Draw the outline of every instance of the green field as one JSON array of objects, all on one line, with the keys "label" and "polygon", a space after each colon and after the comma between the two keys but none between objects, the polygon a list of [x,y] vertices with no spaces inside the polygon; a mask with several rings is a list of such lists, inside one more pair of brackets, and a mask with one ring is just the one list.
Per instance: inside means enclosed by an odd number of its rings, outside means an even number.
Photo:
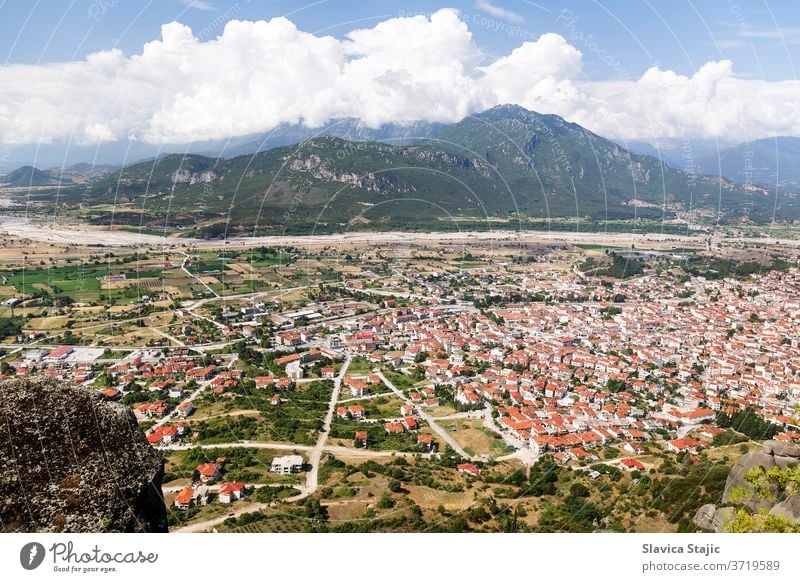
[{"label": "green field", "polygon": [[139,279],[161,278],[161,271],[155,270],[144,270],[138,271],[129,267],[113,266],[78,265],[41,269],[31,269],[8,271],[0,271],[0,275],[5,276],[7,280],[7,285],[14,286],[19,293],[32,294],[45,292],[56,295],[63,294],[71,296],[76,301],[96,299],[100,292],[102,283],[101,279],[106,275],[124,273],[128,281],[133,282]]}]

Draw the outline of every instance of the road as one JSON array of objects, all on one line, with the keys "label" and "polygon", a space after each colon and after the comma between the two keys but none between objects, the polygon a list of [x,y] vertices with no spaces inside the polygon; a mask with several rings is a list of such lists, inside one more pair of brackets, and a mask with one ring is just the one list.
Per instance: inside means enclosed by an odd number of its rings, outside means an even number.
[{"label": "road", "polygon": [[181,264],[181,269],[190,277],[196,280],[206,288],[210,292],[216,297],[220,297],[218,293],[202,280],[200,276],[194,274],[186,268],[186,264],[190,257],[190,255],[184,252],[181,253],[184,254],[184,258]]},{"label": "road", "polygon": [[[301,490],[300,494],[286,499],[287,502],[298,501],[316,492],[318,485],[318,478],[319,466],[328,436],[341,388],[341,384],[352,358],[348,356],[334,382],[334,388],[332,392],[327,413],[323,422],[323,428],[314,447],[289,445],[276,445],[272,443],[230,443],[229,446],[264,448],[282,448],[289,447],[294,450],[302,450],[310,452],[308,461],[311,467],[306,476],[306,485]],[[221,523],[230,517],[235,517],[247,512],[252,512],[268,508],[270,504],[262,503],[258,504],[248,504],[234,510],[228,514],[181,528],[176,532],[184,533],[205,531]],[[223,447],[229,445],[221,444],[212,447]]]},{"label": "road", "polygon": [[351,362],[352,357],[349,354],[334,380],[334,386],[326,415],[323,422],[323,427],[321,431],[316,444],[309,457],[309,462],[311,468],[307,475],[306,488],[310,494],[315,492],[318,486],[318,478],[319,466],[323,450],[326,444],[335,411],[340,394],[342,381]]},{"label": "road", "polygon": [[[210,383],[209,381],[204,381],[199,383],[198,388],[193,391],[192,393],[179,403],[178,407],[185,402],[191,402],[202,392],[209,387]],[[173,422],[180,419],[174,416],[174,412],[171,412],[156,422],[151,428],[151,430],[159,427],[169,422]]]},{"label": "road", "polygon": [[[178,451],[196,448],[207,450],[233,448],[243,448],[266,449],[291,452],[295,451],[308,453],[314,451],[316,446],[269,442],[245,441],[198,445],[194,444],[178,444],[157,447],[162,450]],[[342,457],[357,457],[364,458],[408,456],[413,457],[419,455],[423,457],[432,456],[428,453],[406,452],[387,450],[382,451],[366,449],[359,449],[336,445],[324,445],[321,450]]]},{"label": "road", "polygon": [[[182,527],[172,531],[171,533],[187,533],[204,532],[215,527],[231,517],[238,517],[245,513],[256,512],[270,507],[272,503],[250,503],[246,504],[242,504],[235,508],[232,508],[230,512],[221,516]],[[302,492],[292,497],[288,497],[283,501],[290,502],[297,501],[307,497],[309,493],[305,489],[303,485],[291,485]]]},{"label": "road", "polygon": [[234,442],[209,444],[178,444],[159,447],[162,449],[169,450],[187,450],[196,448],[205,449],[238,448],[256,448],[291,451],[312,451],[314,447],[307,445],[303,445],[288,443],[280,443],[248,441],[238,441]]},{"label": "road", "polygon": [[407,404],[415,407],[419,416],[428,423],[433,431],[455,451],[461,456],[466,459],[473,460],[472,456],[466,453],[462,447],[443,429],[436,423],[433,417],[423,410],[415,406],[408,396],[394,386],[384,375],[382,371],[378,371],[377,374],[387,387],[388,387],[400,398]]},{"label": "road", "polygon": [[186,347],[186,343],[179,339],[161,330],[156,327],[150,327],[151,331],[165,338],[181,347]]}]

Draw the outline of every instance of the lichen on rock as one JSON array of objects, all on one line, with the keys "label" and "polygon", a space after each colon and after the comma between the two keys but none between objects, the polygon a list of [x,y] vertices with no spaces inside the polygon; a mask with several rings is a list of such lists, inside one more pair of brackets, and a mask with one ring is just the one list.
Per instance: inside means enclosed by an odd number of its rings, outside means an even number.
[{"label": "lichen on rock", "polygon": [[167,517],[161,487],[163,464],[158,454],[149,444],[130,410],[125,405],[105,401],[92,389],[71,384],[42,379],[14,379],[0,382],[0,422],[3,432],[0,454],[4,470],[0,474],[0,529],[5,532],[167,532]]}]

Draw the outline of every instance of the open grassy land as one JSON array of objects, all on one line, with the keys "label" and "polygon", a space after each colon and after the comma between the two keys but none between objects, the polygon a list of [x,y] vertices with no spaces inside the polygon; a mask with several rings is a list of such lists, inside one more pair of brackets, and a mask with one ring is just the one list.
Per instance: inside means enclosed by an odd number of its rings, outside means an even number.
[{"label": "open grassy land", "polygon": [[[214,403],[215,409],[224,412],[247,410],[248,415],[229,415],[217,416],[212,414],[210,418],[199,417],[191,422],[200,442],[207,444],[231,442],[242,440],[257,440],[271,442],[284,442],[308,445],[315,443],[326,412],[332,389],[332,381],[323,380],[298,385],[295,389],[278,393],[283,401],[276,406],[271,403],[274,390],[249,391],[242,389],[232,395],[224,395],[218,398],[210,395],[198,401],[198,409],[202,409],[207,403]],[[257,416],[250,414],[254,410],[259,412]],[[222,399],[223,405],[216,404]],[[233,403],[228,405],[225,400]]]}]

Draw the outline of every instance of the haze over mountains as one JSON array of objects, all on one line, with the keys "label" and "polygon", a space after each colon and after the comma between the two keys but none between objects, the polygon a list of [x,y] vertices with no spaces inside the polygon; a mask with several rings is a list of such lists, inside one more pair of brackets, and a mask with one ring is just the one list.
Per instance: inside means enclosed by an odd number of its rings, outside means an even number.
[{"label": "haze over mountains", "polygon": [[[86,218],[103,223],[198,227],[203,233],[221,234],[237,228],[291,229],[408,228],[457,223],[470,220],[602,220],[643,218],[655,221],[671,220],[688,213],[699,213],[718,220],[770,220],[776,197],[765,190],[675,169],[655,157],[630,153],[619,145],[555,115],[543,115],[505,104],[450,125],[388,126],[372,131],[349,119],[316,131],[327,135],[306,139],[309,130],[297,128],[238,143],[230,151],[260,151],[229,157],[176,153],[128,166],[112,173],[99,173],[81,187],[62,183],[58,202],[88,208]],[[277,142],[293,144],[268,147]]]},{"label": "haze over mountains", "polygon": [[172,153],[200,154],[215,157],[231,158],[239,155],[250,154],[281,146],[294,144],[317,137],[330,136],[356,141],[376,141],[398,144],[408,143],[415,139],[427,137],[441,125],[422,121],[406,124],[386,124],[372,129],[353,117],[334,120],[320,127],[312,128],[302,124],[282,124],[269,132],[232,137],[222,140],[209,140],[190,143],[154,144],[132,140],[112,141],[90,146],[58,142],[19,146],[6,146],[7,154],[0,157],[0,172],[9,172],[23,166],[34,166],[38,168],[66,168],[81,164],[100,166],[118,166],[128,165]]},{"label": "haze over mountains", "polygon": [[761,185],[765,187],[795,189],[800,185],[800,137],[776,137],[748,142],[723,150],[717,155],[707,155],[699,160],[698,171],[709,174],[722,175],[734,181]]},{"label": "haze over mountains", "polygon": [[[656,222],[700,215],[710,220],[770,222],[779,207],[783,218],[792,218],[798,211],[796,197],[753,186],[755,179],[743,184],[699,172],[700,162],[688,171],[677,170],[656,157],[631,153],[623,147],[555,115],[544,115],[513,105],[501,105],[451,125],[419,124],[368,129],[355,120],[342,120],[316,130],[295,126],[226,143],[222,155],[172,153],[116,170],[83,165],[45,173],[28,167],[14,171],[8,185],[50,186],[61,180],[60,202],[93,208],[113,206],[115,211],[90,212],[86,217],[99,222],[192,226],[216,234],[238,228],[296,229],[371,227],[411,228],[476,219],[548,220],[555,219],[600,220],[645,218]],[[757,163],[769,166],[765,152]],[[709,173],[714,174],[712,164],[704,162]],[[768,166],[760,175],[769,177]]]},{"label": "haze over mountains", "polygon": [[[319,137],[336,137],[351,141],[371,141],[399,145],[418,143],[431,137],[446,125],[421,121],[408,124],[385,124],[376,128],[369,127],[354,118],[332,120],[320,127],[312,128],[302,124],[282,124],[269,132],[186,144],[150,144],[138,141],[119,141],[90,146],[60,143],[10,147],[7,154],[0,159],[0,182],[15,186],[46,186],[58,181],[68,183],[76,177],[80,183],[106,174],[114,169],[174,153],[197,154],[217,158],[228,158],[261,152],[277,147],[295,144]],[[630,152],[661,159],[672,167],[692,173],[722,176],[730,180],[767,187],[796,188],[800,183],[800,137],[775,137],[738,144],[710,139],[655,138],[649,141],[639,140],[618,143]],[[35,166],[36,172],[31,179],[29,166]]]}]

